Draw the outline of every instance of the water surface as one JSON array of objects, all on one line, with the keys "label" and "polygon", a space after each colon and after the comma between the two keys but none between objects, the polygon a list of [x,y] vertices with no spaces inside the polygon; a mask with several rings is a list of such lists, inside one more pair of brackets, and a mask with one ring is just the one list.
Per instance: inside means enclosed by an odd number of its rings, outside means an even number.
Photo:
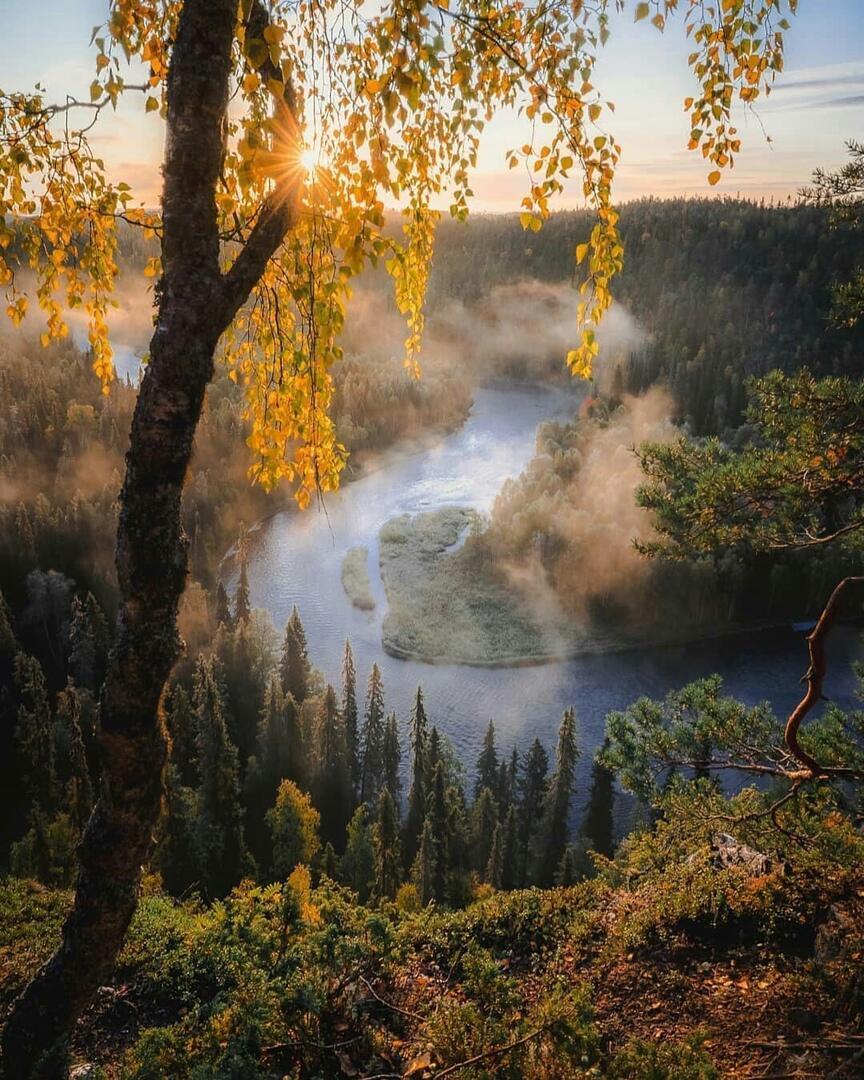
[{"label": "water surface", "polygon": [[[249,577],[253,604],[270,612],[277,627],[283,626],[295,602],[300,609],[313,661],[337,687],[345,638],[350,637],[361,682],[375,661],[382,670],[388,707],[397,710],[405,727],[416,687],[422,683],[430,718],[450,739],[471,771],[489,719],[494,719],[500,751],[508,752],[515,742],[523,749],[537,736],[552,754],[562,710],[572,705],[577,709],[582,754],[577,781],[576,817],[581,814],[588,793],[592,755],[602,739],[604,717],[609,711],[624,707],[641,695],[658,696],[693,679],[719,671],[729,693],[749,703],[768,700],[784,715],[801,696],[800,679],[807,666],[804,638],[788,630],[746,634],[720,640],[580,658],[545,666],[489,669],[452,665],[431,665],[388,657],[381,648],[381,624],[386,608],[378,567],[377,538],[380,527],[393,515],[433,510],[453,503],[487,511],[506,477],[517,476],[534,452],[536,427],[544,418],[569,419],[581,398],[577,391],[512,386],[480,389],[466,424],[432,448],[404,456],[388,455],[380,468],[326,499],[325,509],[277,514],[262,527],[250,556]],[[864,656],[857,632],[841,627],[830,639],[827,693],[845,707],[855,703],[851,660]],[[378,607],[371,613],[353,608],[341,585],[341,561],[348,548],[362,545],[370,549],[369,571]]]}]

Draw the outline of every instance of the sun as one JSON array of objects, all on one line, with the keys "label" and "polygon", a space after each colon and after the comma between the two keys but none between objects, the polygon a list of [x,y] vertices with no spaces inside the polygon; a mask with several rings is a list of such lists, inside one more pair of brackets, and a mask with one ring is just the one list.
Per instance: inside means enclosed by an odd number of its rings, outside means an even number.
[{"label": "sun", "polygon": [[314,173],[317,163],[317,154],[312,146],[303,149],[300,154],[299,159],[301,165],[305,172],[310,175]]}]

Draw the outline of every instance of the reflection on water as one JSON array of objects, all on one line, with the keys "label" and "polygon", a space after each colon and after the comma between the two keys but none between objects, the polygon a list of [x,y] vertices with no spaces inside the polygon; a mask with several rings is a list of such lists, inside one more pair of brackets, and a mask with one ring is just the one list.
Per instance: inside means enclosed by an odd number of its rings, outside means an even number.
[{"label": "reflection on water", "polygon": [[[422,683],[431,720],[448,735],[471,770],[489,719],[494,719],[500,751],[508,752],[515,741],[522,749],[537,736],[552,752],[562,711],[571,704],[577,709],[582,757],[579,764],[576,814],[580,814],[587,799],[592,755],[602,739],[604,715],[644,695],[658,696],[695,678],[719,671],[730,693],[750,703],[766,699],[785,714],[800,696],[799,680],[807,665],[804,638],[789,631],[753,633],[711,642],[581,658],[548,666],[493,669],[425,664],[391,658],[381,650],[380,630],[385,601],[378,571],[378,530],[392,515],[430,510],[455,503],[487,511],[506,477],[517,475],[533,454],[537,424],[545,418],[569,418],[580,398],[577,392],[525,387],[480,389],[465,427],[433,448],[394,460],[327,499],[325,509],[275,515],[260,532],[250,559],[249,576],[253,604],[270,612],[277,627],[283,626],[295,602],[300,609],[313,661],[337,687],[345,636],[351,637],[359,678],[364,681],[374,661],[382,669],[388,707],[398,710],[404,728],[416,684]],[[863,656],[857,633],[840,628],[831,641],[828,692],[844,707],[854,703],[851,659]],[[372,585],[378,606],[372,613],[353,608],[341,585],[341,561],[348,547],[368,547]]]}]

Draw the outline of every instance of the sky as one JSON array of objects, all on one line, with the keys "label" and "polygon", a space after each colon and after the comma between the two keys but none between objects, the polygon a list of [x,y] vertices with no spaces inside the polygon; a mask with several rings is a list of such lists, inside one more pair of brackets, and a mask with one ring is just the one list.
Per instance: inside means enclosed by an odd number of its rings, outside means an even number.
[{"label": "sky", "polygon": [[[624,149],[614,192],[619,202],[645,196],[739,195],[777,200],[792,199],[817,166],[835,168],[844,161],[844,140],[853,137],[864,139],[864,0],[800,0],[799,12],[786,36],[786,64],[770,98],[760,103],[757,117],[743,112],[736,118],[744,143],[734,169],[716,188],[709,188],[701,154],[686,150],[689,126],[682,104],[695,85],[685,62],[691,47],[684,36],[679,16],[662,35],[646,22],[632,23],[632,11],[612,19],[612,37],[600,54],[594,84],[617,108],[607,127]],[[92,27],[105,19],[107,0],[0,0],[4,33],[0,39],[0,85],[5,91],[30,88],[39,80],[54,101],[70,93],[87,100],[95,56],[88,44]],[[115,180],[124,179],[148,206],[157,202],[164,127],[156,114],[143,115],[140,100],[123,105],[117,115],[103,114],[93,142]],[[517,210],[526,181],[521,170],[508,171],[503,160],[506,148],[523,144],[526,132],[517,116],[504,114],[488,126],[473,185],[475,210],[494,212]],[[557,204],[567,208],[582,205],[576,180]]]}]

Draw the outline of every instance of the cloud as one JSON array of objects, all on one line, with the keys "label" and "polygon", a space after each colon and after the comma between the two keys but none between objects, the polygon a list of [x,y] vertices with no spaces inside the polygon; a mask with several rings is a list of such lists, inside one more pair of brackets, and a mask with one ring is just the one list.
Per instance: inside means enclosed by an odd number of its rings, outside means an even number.
[{"label": "cloud", "polygon": [[864,83],[864,72],[848,74],[809,78],[794,79],[790,81],[783,81],[776,84],[772,93],[779,94],[784,94],[790,91],[821,89],[840,87],[846,85],[856,85]]}]

